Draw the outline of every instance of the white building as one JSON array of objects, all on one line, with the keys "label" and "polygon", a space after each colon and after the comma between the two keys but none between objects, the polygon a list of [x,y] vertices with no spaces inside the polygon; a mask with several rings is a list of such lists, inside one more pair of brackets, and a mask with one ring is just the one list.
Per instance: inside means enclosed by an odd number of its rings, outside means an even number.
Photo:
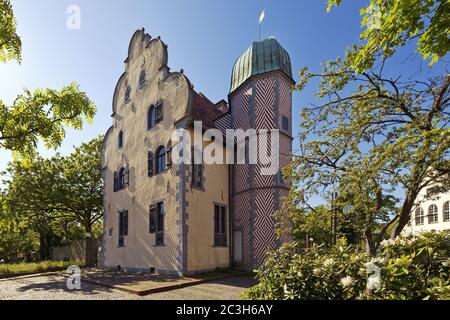
[{"label": "white building", "polygon": [[445,230],[450,231],[450,192],[444,193],[431,198],[425,196],[431,192],[432,188],[429,188],[424,190],[419,194],[417,203],[411,213],[409,224],[404,228],[404,233],[409,234],[415,234],[424,231],[441,231]]}]

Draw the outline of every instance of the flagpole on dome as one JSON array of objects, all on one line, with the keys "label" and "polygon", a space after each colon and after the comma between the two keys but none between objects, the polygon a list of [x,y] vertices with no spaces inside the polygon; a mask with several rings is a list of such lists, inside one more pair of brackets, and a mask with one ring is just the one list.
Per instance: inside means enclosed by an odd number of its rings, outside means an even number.
[{"label": "flagpole on dome", "polygon": [[259,29],[259,41],[261,41],[261,25],[265,17],[265,10],[264,8],[260,15],[259,20],[259,25],[258,23]]}]

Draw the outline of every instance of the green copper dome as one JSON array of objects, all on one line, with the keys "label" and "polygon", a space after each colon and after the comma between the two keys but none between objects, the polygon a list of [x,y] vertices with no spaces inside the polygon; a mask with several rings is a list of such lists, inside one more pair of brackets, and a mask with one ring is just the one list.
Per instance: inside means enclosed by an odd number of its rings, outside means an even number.
[{"label": "green copper dome", "polygon": [[292,70],[290,58],[287,52],[279,43],[275,38],[271,37],[271,38],[253,42],[252,46],[247,49],[236,61],[233,68],[230,93],[232,92],[249,78],[254,75],[260,74],[272,71],[279,70],[285,73],[288,77],[292,78]]}]

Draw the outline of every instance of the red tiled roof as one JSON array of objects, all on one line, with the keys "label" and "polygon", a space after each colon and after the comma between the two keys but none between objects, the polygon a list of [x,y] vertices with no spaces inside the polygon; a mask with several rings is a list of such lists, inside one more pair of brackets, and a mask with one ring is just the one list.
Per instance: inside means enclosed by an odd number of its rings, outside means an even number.
[{"label": "red tiled roof", "polygon": [[214,121],[216,119],[224,114],[224,112],[219,110],[215,108],[215,104],[212,102],[205,96],[201,93],[197,93],[196,91],[193,91],[193,99],[192,116],[195,121],[202,121],[203,127],[206,130],[211,128],[215,128]]}]

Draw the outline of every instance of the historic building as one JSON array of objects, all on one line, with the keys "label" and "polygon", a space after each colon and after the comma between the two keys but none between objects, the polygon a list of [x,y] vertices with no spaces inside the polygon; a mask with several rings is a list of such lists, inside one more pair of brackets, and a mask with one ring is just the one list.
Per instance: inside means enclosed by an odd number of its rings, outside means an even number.
[{"label": "historic building", "polygon": [[[289,164],[292,145],[291,117],[292,101],[290,89],[293,84],[291,65],[289,55],[274,38],[255,42],[239,58],[232,69],[231,84],[228,101],[211,102],[204,94],[196,92],[183,71],[170,72],[167,45],[159,38],[153,38],[143,30],[138,30],[132,37],[125,62],[125,71],[118,81],[113,98],[113,126],[107,131],[102,147],[102,175],[104,182],[104,242],[102,247],[103,263],[107,268],[119,268],[129,271],[144,271],[183,275],[233,266],[250,270],[262,264],[266,249],[278,247],[272,215],[279,207],[281,197],[287,194],[289,187],[283,180],[279,171],[274,175],[261,175],[261,164],[177,164],[172,162],[172,154],[176,144],[171,141],[173,131],[180,128],[193,131],[194,121],[202,121],[203,130],[215,128],[225,134],[226,129],[279,129],[280,168]],[[236,143],[249,138],[243,135],[236,138]]]},{"label": "historic building", "polygon": [[408,234],[416,234],[425,231],[450,231],[450,192],[445,193],[441,193],[432,197],[428,196],[434,187],[430,187],[423,190],[419,195],[415,206],[411,213],[409,224],[404,229],[403,233]]}]

